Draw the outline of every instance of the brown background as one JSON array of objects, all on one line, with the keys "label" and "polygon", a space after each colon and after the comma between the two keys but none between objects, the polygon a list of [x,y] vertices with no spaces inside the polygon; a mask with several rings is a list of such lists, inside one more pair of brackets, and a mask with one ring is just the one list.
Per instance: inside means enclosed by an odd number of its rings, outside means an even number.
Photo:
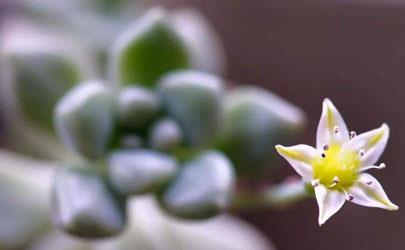
[{"label": "brown background", "polygon": [[[350,128],[355,129],[360,132],[379,126],[382,122],[387,122],[391,128],[391,140],[382,160],[389,166],[385,170],[371,172],[382,182],[385,189],[394,202],[405,207],[405,111],[405,1],[370,1],[366,0],[356,1],[240,0],[157,0],[157,2],[170,7],[196,6],[210,19],[223,39],[229,62],[227,77],[235,82],[261,85],[292,101],[304,109],[309,117],[309,124],[301,142],[314,144],[315,132],[321,109],[321,102],[324,97],[330,97],[345,116]],[[348,204],[321,229],[317,224],[317,209],[315,200],[308,200],[285,211],[262,211],[258,214],[243,214],[242,216],[254,224],[269,236],[280,250],[303,249],[337,249],[358,250],[405,249],[405,217],[400,209],[397,213]],[[284,175],[293,174],[292,170],[283,162]]]}]

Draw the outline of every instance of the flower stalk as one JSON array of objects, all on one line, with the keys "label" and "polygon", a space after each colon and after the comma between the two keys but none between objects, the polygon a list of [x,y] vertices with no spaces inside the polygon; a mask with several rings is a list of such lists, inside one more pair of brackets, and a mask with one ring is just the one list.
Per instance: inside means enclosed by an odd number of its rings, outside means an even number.
[{"label": "flower stalk", "polygon": [[307,187],[307,184],[300,180],[288,180],[278,184],[270,186],[265,188],[260,191],[240,191],[235,195],[231,209],[232,210],[253,210],[267,208],[283,208],[294,204],[307,198],[311,197],[311,194]]}]

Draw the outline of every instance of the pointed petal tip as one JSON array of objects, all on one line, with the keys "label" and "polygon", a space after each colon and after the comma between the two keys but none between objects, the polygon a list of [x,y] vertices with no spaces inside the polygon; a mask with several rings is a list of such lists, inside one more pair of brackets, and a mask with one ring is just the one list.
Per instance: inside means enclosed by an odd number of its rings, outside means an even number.
[{"label": "pointed petal tip", "polygon": [[392,203],[391,204],[390,203],[388,207],[387,205],[387,210],[391,211],[395,211],[399,210],[399,206],[396,205]]},{"label": "pointed petal tip", "polygon": [[276,146],[275,144],[275,149],[280,153],[281,150],[285,149],[285,147],[279,144],[277,144]]},{"label": "pointed petal tip", "polygon": [[[367,173],[363,173],[359,175],[359,182],[353,185],[348,191],[353,195],[354,199],[351,201],[356,204],[368,207],[375,207],[383,209],[390,211],[395,211],[399,209],[399,207],[393,203],[391,201],[386,194],[382,186],[378,180],[371,175]],[[371,185],[366,183],[371,183]]]},{"label": "pointed petal tip", "polygon": [[388,198],[387,196],[387,200],[384,202],[384,206],[379,207],[381,208],[389,211],[395,211],[399,210],[399,206],[391,202]]},{"label": "pointed petal tip", "polygon": [[384,130],[389,131],[389,127],[387,123],[382,123],[381,127],[380,128]]},{"label": "pointed petal tip", "polygon": [[276,151],[282,156],[284,156],[288,155],[288,151],[289,151],[288,147],[287,147],[279,144],[275,146]]},{"label": "pointed petal tip", "polygon": [[323,185],[318,185],[315,189],[315,196],[318,204],[319,210],[318,223],[320,226],[322,225],[341,209],[345,202],[345,195],[342,193],[338,191],[329,190],[328,188]]},{"label": "pointed petal tip", "polygon": [[322,227],[324,225],[325,221],[320,221],[322,220],[318,219],[318,223],[319,227]]},{"label": "pointed petal tip", "polygon": [[328,103],[332,103],[330,99],[326,97],[325,99],[324,97],[323,103],[327,104]]},{"label": "pointed petal tip", "polygon": [[323,105],[325,108],[328,107],[335,107],[332,101],[330,100],[332,99],[326,98],[323,100]]},{"label": "pointed petal tip", "polygon": [[318,223],[319,227],[322,227],[330,217],[326,218],[325,216],[321,217],[321,214],[318,218]]}]

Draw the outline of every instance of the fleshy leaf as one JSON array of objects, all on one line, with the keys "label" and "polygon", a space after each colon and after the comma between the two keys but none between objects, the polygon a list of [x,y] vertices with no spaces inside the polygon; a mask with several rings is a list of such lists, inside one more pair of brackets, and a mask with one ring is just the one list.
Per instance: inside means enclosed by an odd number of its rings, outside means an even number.
[{"label": "fleshy leaf", "polygon": [[173,10],[170,16],[170,21],[174,29],[184,41],[185,45],[189,52],[190,62],[192,68],[206,72],[221,75],[225,72],[226,62],[224,49],[218,35],[207,19],[196,9],[188,8]]},{"label": "fleshy leaf", "polygon": [[102,157],[106,152],[111,139],[114,127],[114,118],[112,104],[112,99],[106,87],[101,82],[95,81],[87,82],[77,86],[67,93],[58,103],[55,109],[54,118],[56,129],[61,140],[72,150],[82,155],[91,159],[96,159]]},{"label": "fleshy leaf", "polygon": [[53,131],[53,121],[52,123],[53,108],[62,95],[80,81],[80,71],[74,63],[71,58],[52,52],[44,52],[38,51],[36,52],[15,54],[8,57],[10,61],[10,68],[12,71],[12,79],[16,96],[15,97],[23,113],[34,123],[45,129]]},{"label": "fleshy leaf", "polygon": [[[301,110],[292,104],[265,89],[251,86],[245,86],[235,88],[226,93],[224,107],[224,115],[223,128],[219,145],[220,150],[226,153],[231,159],[239,174],[256,174],[265,166],[269,166],[269,163],[275,155],[274,145],[281,143],[286,143],[304,127],[305,121],[305,115]],[[272,164],[273,166],[278,164]]]},{"label": "fleshy leaf", "polygon": [[140,194],[157,189],[158,188],[165,184],[173,178],[177,172],[177,162],[171,156],[149,150],[136,149],[134,150],[117,150],[110,155],[108,160],[109,168],[109,179],[113,186],[123,194],[127,196],[131,195]]},{"label": "fleshy leaf", "polygon": [[223,92],[223,80],[215,76],[203,72],[191,71],[179,71],[167,75],[160,81],[158,89],[162,104],[162,108],[168,113],[169,117],[176,121],[183,131],[185,138],[187,144],[194,146],[204,146],[209,144],[215,138],[219,131],[221,121],[222,109],[222,105],[221,96]]},{"label": "fleshy leaf", "polygon": [[195,219],[202,219],[212,217],[227,207],[231,200],[234,189],[235,181],[235,177],[232,165],[228,158],[220,152],[214,151],[209,151],[202,154],[193,160],[188,162],[184,165],[176,178],[163,193],[160,197],[160,202],[164,209],[171,214],[184,218]]},{"label": "fleshy leaf", "polygon": [[158,99],[153,92],[148,90],[141,87],[134,87],[128,87],[121,90],[118,96],[117,103],[116,102],[117,116],[118,120],[121,126],[125,128],[136,129],[141,129],[150,124],[157,114],[160,108],[160,104]]},{"label": "fleshy leaf", "polygon": [[189,67],[189,55],[184,43],[178,34],[173,29],[169,23],[169,19],[165,10],[161,8],[153,8],[145,14],[137,19],[117,40],[112,51],[111,59],[111,63],[113,78],[116,83],[124,85],[130,85],[139,84],[145,86],[152,87],[159,78],[164,74],[173,70]]},{"label": "fleshy leaf", "polygon": [[88,171],[69,168],[64,168],[59,170],[55,178],[52,197],[53,220],[56,225],[67,232],[73,235],[86,238],[99,238],[111,236],[117,234],[123,230],[126,224],[126,211],[125,200],[112,192],[99,176]]},{"label": "fleshy leaf", "polygon": [[180,146],[184,139],[183,133],[181,129],[177,123],[171,119],[162,119],[156,122],[152,127],[149,136],[149,146],[157,150],[163,151],[167,152],[173,150],[177,147]]}]

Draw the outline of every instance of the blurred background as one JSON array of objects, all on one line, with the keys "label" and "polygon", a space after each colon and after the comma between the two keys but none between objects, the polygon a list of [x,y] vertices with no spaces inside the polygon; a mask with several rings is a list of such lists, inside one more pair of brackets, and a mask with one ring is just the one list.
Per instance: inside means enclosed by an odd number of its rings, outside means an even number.
[{"label": "blurred background", "polygon": [[[401,207],[405,202],[404,188],[401,184],[405,175],[405,155],[403,151],[405,147],[405,113],[401,110],[405,105],[405,0],[288,0],[252,0],[248,1],[230,0],[156,0],[148,3],[162,5],[169,8],[194,7],[203,13],[212,24],[222,39],[227,60],[226,77],[234,83],[260,85],[285,98],[303,109],[308,116],[308,125],[301,137],[295,141],[314,145],[316,128],[321,110],[321,103],[324,97],[330,97],[342,113],[350,129],[360,132],[378,127],[383,122],[388,123],[391,129],[391,137],[382,161],[388,165],[386,170],[372,172],[381,182],[392,200]],[[400,249],[404,246],[405,218],[401,209],[395,213],[348,204],[327,223],[320,228],[317,223],[318,208],[315,201],[310,199],[283,210],[263,210],[238,214],[243,218],[254,225],[272,240],[279,250],[304,249],[376,249]],[[13,1],[0,1],[0,18],[15,10]],[[283,168],[273,181],[281,180],[294,172],[285,162],[279,161]]]}]

